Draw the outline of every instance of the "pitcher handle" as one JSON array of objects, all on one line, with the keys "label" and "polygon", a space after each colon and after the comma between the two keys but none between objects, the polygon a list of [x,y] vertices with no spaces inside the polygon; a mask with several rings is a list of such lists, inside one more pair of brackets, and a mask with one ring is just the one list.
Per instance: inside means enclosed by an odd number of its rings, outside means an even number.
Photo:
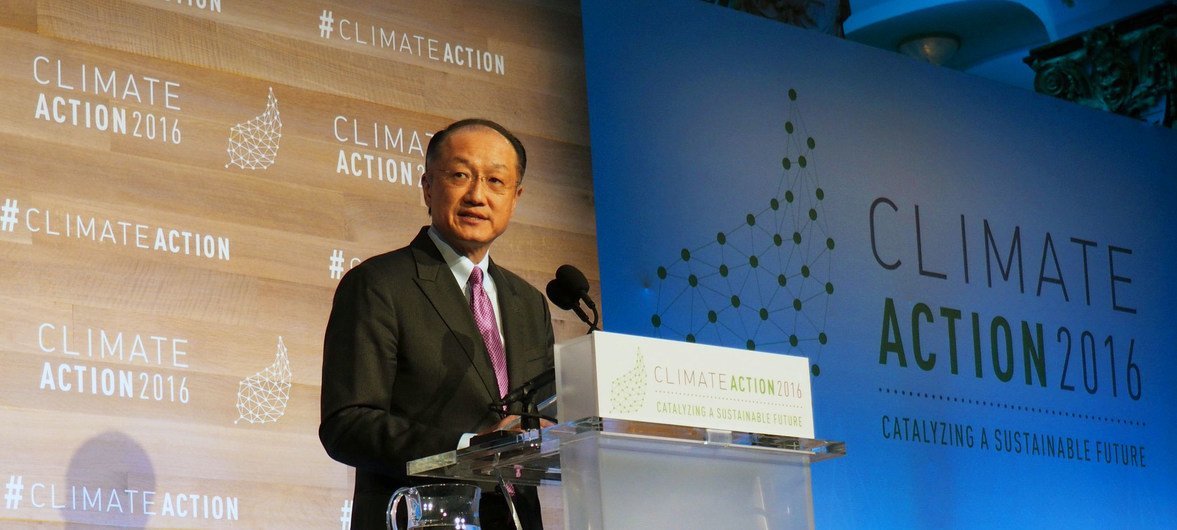
[{"label": "pitcher handle", "polygon": [[386,514],[387,528],[390,530],[399,530],[396,524],[396,519],[395,512],[397,503],[404,497],[405,493],[412,489],[411,487],[403,487],[396,490],[390,500]]}]

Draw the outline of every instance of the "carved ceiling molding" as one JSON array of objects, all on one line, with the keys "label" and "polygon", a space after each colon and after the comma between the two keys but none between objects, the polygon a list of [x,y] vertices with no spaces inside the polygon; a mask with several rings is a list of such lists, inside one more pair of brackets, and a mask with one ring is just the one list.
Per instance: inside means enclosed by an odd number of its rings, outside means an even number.
[{"label": "carved ceiling molding", "polygon": [[850,14],[849,0],[702,0],[705,2],[733,9],[807,29],[816,30],[839,37],[844,37],[843,24]]},{"label": "carved ceiling molding", "polygon": [[1036,73],[1034,85],[1037,92],[1172,128],[1177,117],[1177,4],[1167,3],[1112,23],[1031,50],[1025,61]]}]

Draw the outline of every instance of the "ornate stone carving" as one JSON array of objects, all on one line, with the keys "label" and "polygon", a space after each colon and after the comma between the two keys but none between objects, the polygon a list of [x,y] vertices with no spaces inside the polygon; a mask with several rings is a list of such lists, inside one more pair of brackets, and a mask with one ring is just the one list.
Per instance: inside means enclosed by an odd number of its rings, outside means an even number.
[{"label": "ornate stone carving", "polygon": [[1025,61],[1036,72],[1035,91],[1096,108],[1172,127],[1177,114],[1177,4],[1167,3],[1115,22],[1094,29],[1086,33],[1066,38],[1032,50]]},{"label": "ornate stone carving", "polygon": [[850,15],[849,0],[702,0],[707,2],[749,13],[807,29],[813,29],[843,38],[843,23]]}]

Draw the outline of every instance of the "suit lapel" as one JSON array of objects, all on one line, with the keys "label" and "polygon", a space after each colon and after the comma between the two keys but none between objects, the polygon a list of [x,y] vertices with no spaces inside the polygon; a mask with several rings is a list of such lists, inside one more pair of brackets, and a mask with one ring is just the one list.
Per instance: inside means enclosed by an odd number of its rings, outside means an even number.
[{"label": "suit lapel", "polygon": [[457,338],[462,347],[462,353],[477,373],[487,394],[488,401],[498,398],[497,383],[481,335],[476,326],[465,296],[455,281],[451,272],[424,228],[410,245],[417,268],[417,276],[415,281],[447,327]]}]

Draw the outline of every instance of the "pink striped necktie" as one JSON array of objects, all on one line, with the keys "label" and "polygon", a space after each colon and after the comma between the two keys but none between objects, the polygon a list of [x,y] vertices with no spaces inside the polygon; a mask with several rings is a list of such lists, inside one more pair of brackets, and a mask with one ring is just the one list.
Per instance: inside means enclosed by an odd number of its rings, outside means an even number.
[{"label": "pink striped necktie", "polygon": [[[481,334],[492,365],[494,369],[500,398],[506,395],[509,390],[509,386],[504,346],[499,334],[497,322],[495,318],[493,307],[487,294],[483,287],[483,272],[481,268],[475,266],[468,280],[471,290],[471,296],[470,303],[476,324]],[[513,484],[505,483],[505,495],[515,496],[515,489]]]},{"label": "pink striped necktie", "polygon": [[471,293],[470,303],[474,319],[482,337],[495,373],[499,393],[499,397],[505,396],[509,389],[509,384],[504,346],[500,336],[492,304],[483,286],[483,270],[475,266],[468,280]]}]

